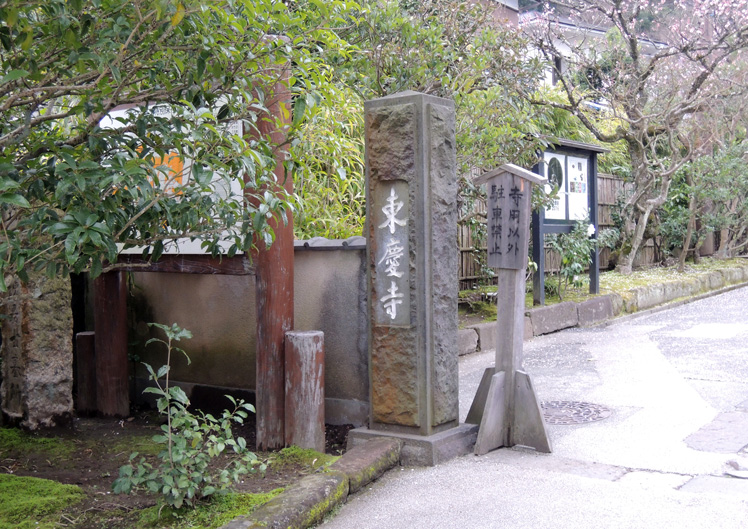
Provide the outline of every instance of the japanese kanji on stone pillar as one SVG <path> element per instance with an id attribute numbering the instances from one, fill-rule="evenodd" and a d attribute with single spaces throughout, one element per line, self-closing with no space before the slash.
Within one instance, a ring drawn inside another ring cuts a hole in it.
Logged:
<path id="1" fill-rule="evenodd" d="M 365 103 L 366 174 L 367 180 L 367 257 L 369 296 L 370 408 L 370 428 L 351 431 L 349 444 L 374 435 L 393 435 L 404 440 L 406 457 L 413 464 L 432 464 L 469 450 L 476 428 L 458 426 L 457 281 L 457 191 L 454 106 L 453 101 L 413 92 L 405 92 Z"/>
<path id="2" fill-rule="evenodd" d="M 488 197 L 488 225 L 487 230 L 488 266 L 497 269 L 498 281 L 497 303 L 498 307 L 496 360 L 495 366 L 486 370 L 468 415 L 467 422 L 480 425 L 474 453 L 480 455 L 502 446 L 524 445 L 542 452 L 550 452 L 551 448 L 540 407 L 530 378 L 522 369 L 522 360 L 526 270 L 529 249 L 532 183 L 543 185 L 546 181 L 535 174 L 508 163 L 473 180 L 477 184 L 485 184 Z"/>

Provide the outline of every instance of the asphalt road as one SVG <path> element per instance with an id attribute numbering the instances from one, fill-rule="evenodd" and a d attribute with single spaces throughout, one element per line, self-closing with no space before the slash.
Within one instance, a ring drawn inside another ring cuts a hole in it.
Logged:
<path id="1" fill-rule="evenodd" d="M 453 528 L 603 528 L 732 528 L 748 529 L 748 480 L 737 476 L 748 476 L 748 287 L 671 309 L 591 329 L 574 329 L 536 338 L 524 344 L 524 364 L 542 401 L 572 402 L 570 418 L 611 415 L 599 421 L 547 426 L 554 453 L 541 454 L 525 449 L 500 449 L 483 456 L 466 455 L 434 468 L 397 468 L 360 493 L 353 495 L 334 517 L 323 524 L 326 529 Z M 493 351 L 464 356 L 460 363 L 460 407 L 463 420 L 484 369 L 494 363 Z"/>

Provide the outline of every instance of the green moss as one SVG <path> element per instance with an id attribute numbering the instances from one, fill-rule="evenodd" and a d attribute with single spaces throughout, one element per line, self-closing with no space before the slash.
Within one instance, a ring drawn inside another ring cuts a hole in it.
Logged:
<path id="1" fill-rule="evenodd" d="M 33 452 L 44 452 L 51 456 L 58 458 L 69 457 L 75 448 L 74 444 L 70 441 L 58 438 L 51 438 L 30 434 L 15 428 L 0 428 L 0 452 L 8 454 L 12 453 L 17 454 L 27 454 Z"/>
<path id="2" fill-rule="evenodd" d="M 112 444 L 107 446 L 107 451 L 113 454 L 124 453 L 128 455 L 136 451 L 141 456 L 158 455 L 164 449 L 164 445 L 153 441 L 153 436 L 149 434 L 147 435 L 140 435 L 122 438 Z"/>
<path id="3" fill-rule="evenodd" d="M 312 508 L 307 518 L 303 527 L 310 527 L 322 521 L 327 514 L 335 507 L 341 504 L 347 493 L 348 489 L 348 482 L 344 478 L 333 493 L 329 495 L 322 501 Z"/>
<path id="4" fill-rule="evenodd" d="M 496 302 L 480 301 L 473 301 L 468 304 L 464 305 L 458 309 L 463 315 L 478 316 L 487 321 L 495 321 L 497 316 Z"/>
<path id="5" fill-rule="evenodd" d="M 32 528 L 51 529 L 58 526 L 60 513 L 72 505 L 82 500 L 85 495 L 79 487 L 72 485 L 64 485 L 53 481 L 29 477 L 0 474 L 0 529 L 28 529 Z"/>
<path id="6" fill-rule="evenodd" d="M 266 493 L 253 494 L 247 493 L 229 493 L 212 497 L 210 501 L 198 504 L 195 509 L 180 509 L 176 510 L 168 507 L 161 508 L 157 506 L 146 509 L 141 513 L 139 526 L 166 529 L 188 527 L 196 529 L 210 529 L 219 528 L 239 516 L 250 514 L 258 507 L 281 493 L 284 489 L 280 488 Z"/>
<path id="7" fill-rule="evenodd" d="M 277 453 L 273 455 L 270 461 L 270 465 L 277 468 L 295 465 L 316 469 L 322 467 L 326 467 L 336 461 L 340 457 L 321 453 L 311 449 L 305 449 L 295 446 L 291 446 L 281 450 Z"/>

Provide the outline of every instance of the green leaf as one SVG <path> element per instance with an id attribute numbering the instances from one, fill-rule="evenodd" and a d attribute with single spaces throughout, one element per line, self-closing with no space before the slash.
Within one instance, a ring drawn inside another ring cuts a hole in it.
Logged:
<path id="1" fill-rule="evenodd" d="M 184 6 L 181 2 L 177 7 L 176 13 L 172 16 L 171 21 L 171 26 L 176 26 L 184 19 L 186 11 Z"/>
<path id="2" fill-rule="evenodd" d="M 185 392 L 178 386 L 173 387 L 169 388 L 169 393 L 172 398 L 178 402 L 185 405 L 189 405 L 189 400 Z"/>
<path id="3" fill-rule="evenodd" d="M 91 278 L 95 278 L 102 274 L 102 263 L 100 259 L 96 258 L 94 258 L 91 264 L 91 267 L 89 272 L 91 277 Z"/>
<path id="4" fill-rule="evenodd" d="M 293 110 L 293 116 L 292 127 L 295 128 L 299 126 L 304 117 L 307 106 L 306 100 L 300 97 L 295 99 Z"/>
<path id="5" fill-rule="evenodd" d="M 27 199 L 21 195 L 13 193 L 2 193 L 0 196 L 0 203 L 9 204 L 17 207 L 26 208 L 30 208 L 31 206 Z"/>
<path id="6" fill-rule="evenodd" d="M 27 70 L 19 69 L 15 69 L 17 70 L 12 70 L 7 74 L 0 80 L 0 84 L 5 84 L 19 79 L 28 76 L 29 72 Z"/>
<path id="7" fill-rule="evenodd" d="M 29 29 L 28 29 L 18 37 L 19 42 L 21 47 L 24 51 L 28 51 L 30 49 L 33 42 L 33 32 Z"/>

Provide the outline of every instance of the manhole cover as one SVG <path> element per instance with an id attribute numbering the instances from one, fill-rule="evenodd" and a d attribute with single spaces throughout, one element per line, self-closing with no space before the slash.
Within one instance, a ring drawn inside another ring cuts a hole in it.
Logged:
<path id="1" fill-rule="evenodd" d="M 580 424 L 602 420 L 611 415 L 611 410 L 601 405 L 586 402 L 570 401 L 547 401 L 541 403 L 541 407 L 545 421 L 549 424 L 561 425 Z"/>

